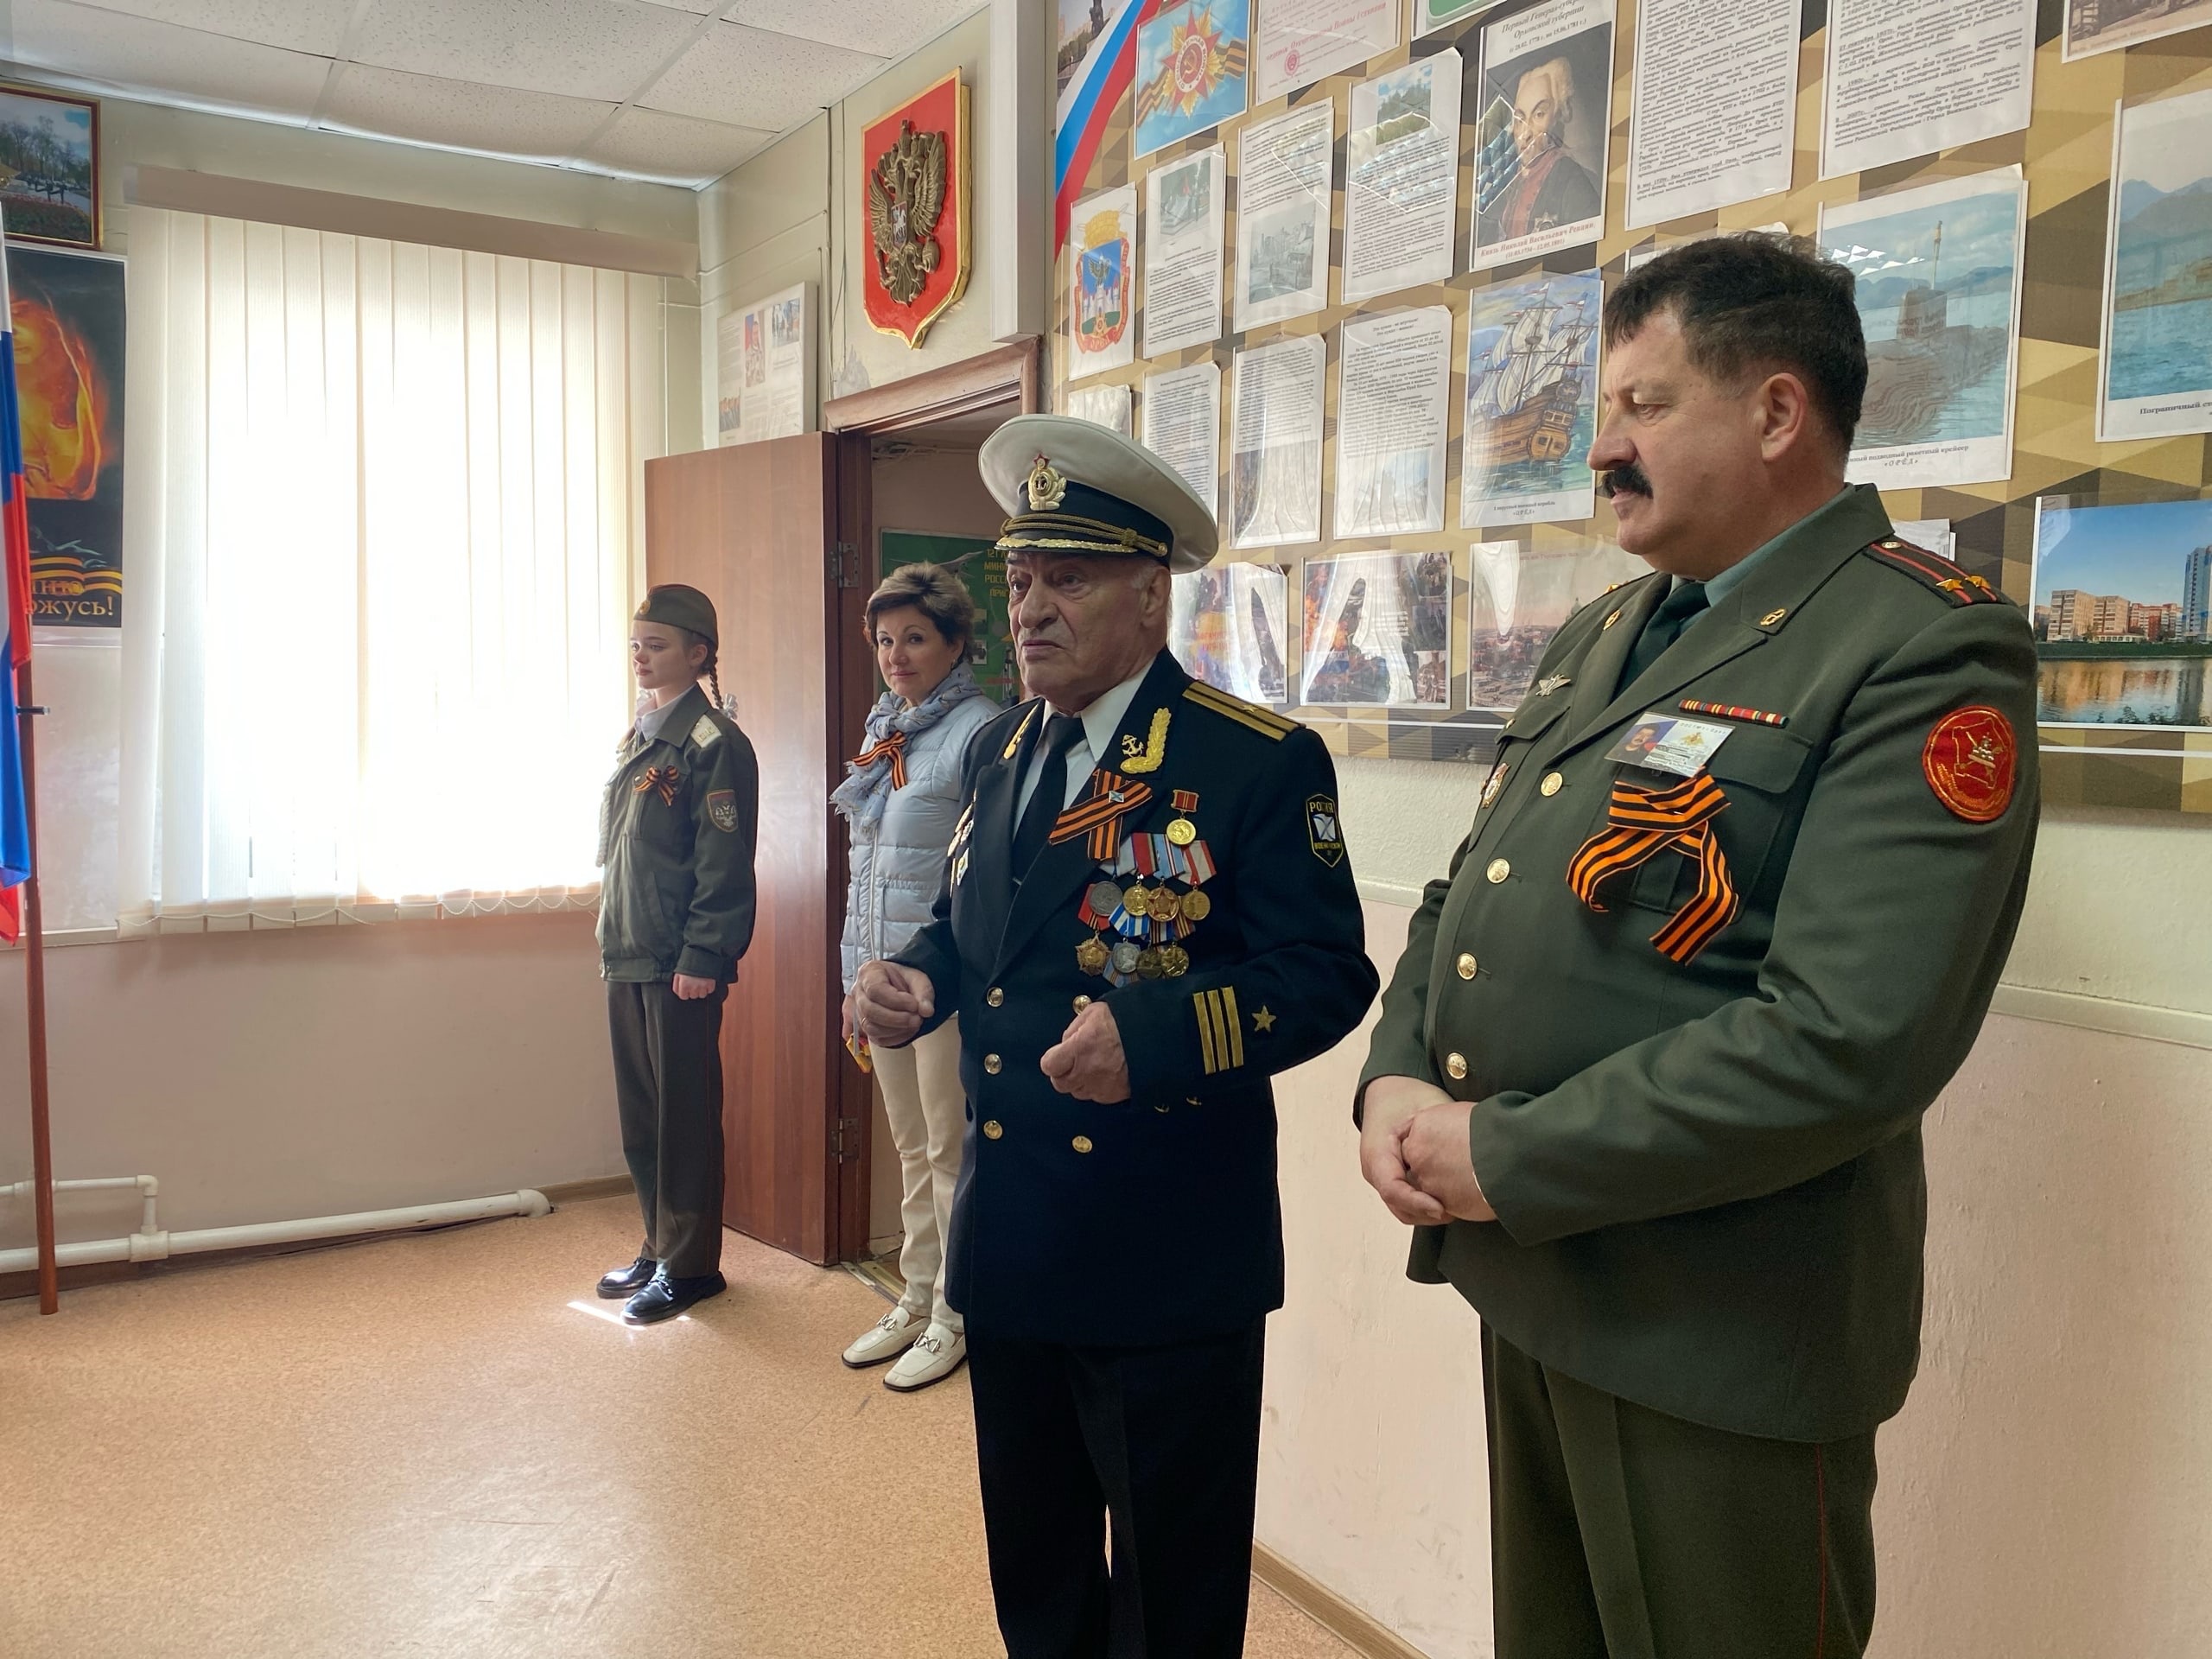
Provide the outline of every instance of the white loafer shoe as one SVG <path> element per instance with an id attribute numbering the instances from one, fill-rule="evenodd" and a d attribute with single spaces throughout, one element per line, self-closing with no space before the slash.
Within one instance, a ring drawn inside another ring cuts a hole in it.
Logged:
<path id="1" fill-rule="evenodd" d="M 952 1375 L 966 1360 L 965 1334 L 934 1322 L 917 1338 L 884 1378 L 884 1387 L 898 1392 L 915 1392 L 942 1381 Z"/>
<path id="2" fill-rule="evenodd" d="M 863 1369 L 893 1360 L 907 1351 L 925 1330 L 924 1318 L 896 1306 L 842 1354 L 842 1363 L 852 1369 Z"/>

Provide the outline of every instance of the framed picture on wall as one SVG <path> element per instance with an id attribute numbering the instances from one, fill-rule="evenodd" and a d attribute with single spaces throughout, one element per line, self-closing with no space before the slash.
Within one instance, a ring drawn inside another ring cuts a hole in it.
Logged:
<path id="1" fill-rule="evenodd" d="M 9 238 L 94 251 L 101 246 L 99 105 L 97 101 L 19 86 L 0 86 L 0 211 Z"/>

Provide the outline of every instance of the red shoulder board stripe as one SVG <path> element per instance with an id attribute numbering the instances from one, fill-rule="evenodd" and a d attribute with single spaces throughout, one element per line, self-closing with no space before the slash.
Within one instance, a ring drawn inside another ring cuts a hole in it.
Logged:
<path id="1" fill-rule="evenodd" d="M 1910 575 L 1949 600 L 1955 606 L 2005 601 L 2005 596 L 1985 579 L 1965 571 L 1950 561 L 1893 537 L 1868 544 L 1863 550 L 1867 556 Z"/>

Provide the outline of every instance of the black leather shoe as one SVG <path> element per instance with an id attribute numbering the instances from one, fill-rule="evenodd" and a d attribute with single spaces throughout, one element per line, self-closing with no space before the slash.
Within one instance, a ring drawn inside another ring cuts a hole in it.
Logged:
<path id="1" fill-rule="evenodd" d="M 625 1323 L 645 1325 L 674 1318 L 701 1300 L 721 1294 L 728 1287 L 721 1272 L 690 1277 L 671 1277 L 664 1271 L 658 1272 L 649 1283 L 629 1300 L 622 1312 Z"/>
<path id="2" fill-rule="evenodd" d="M 611 1300 L 630 1298 L 643 1289 L 651 1282 L 658 1270 L 658 1262 L 650 1254 L 640 1254 L 629 1267 L 607 1274 L 598 1281 L 597 1293 L 600 1297 Z"/>

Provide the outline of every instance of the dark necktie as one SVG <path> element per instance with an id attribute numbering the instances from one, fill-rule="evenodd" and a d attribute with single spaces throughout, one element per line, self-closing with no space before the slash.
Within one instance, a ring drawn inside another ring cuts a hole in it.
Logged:
<path id="1" fill-rule="evenodd" d="M 1704 583 L 1694 582 L 1678 582 L 1650 617 L 1630 653 L 1621 683 L 1624 688 L 1633 683 L 1709 606 Z"/>
<path id="2" fill-rule="evenodd" d="M 1067 788 L 1066 753 L 1085 735 L 1082 720 L 1074 716 L 1055 715 L 1047 720 L 1043 734 L 1043 751 L 1036 785 L 1015 831 L 1012 852 L 1012 872 L 1016 883 L 1024 878 L 1047 840 L 1052 824 L 1065 810 Z"/>

